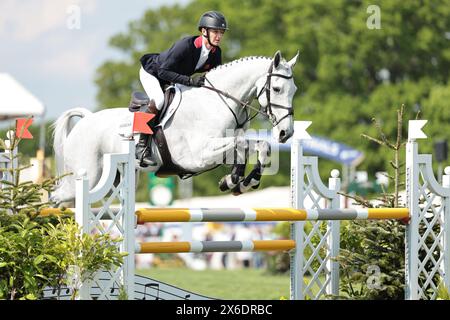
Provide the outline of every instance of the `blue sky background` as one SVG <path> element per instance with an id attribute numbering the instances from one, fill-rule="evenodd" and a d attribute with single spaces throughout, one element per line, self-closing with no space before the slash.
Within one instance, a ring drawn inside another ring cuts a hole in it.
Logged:
<path id="1" fill-rule="evenodd" d="M 94 77 L 95 69 L 107 59 L 120 58 L 120 53 L 108 47 L 108 42 L 111 36 L 127 30 L 128 23 L 141 17 L 147 9 L 160 7 L 161 5 L 186 4 L 191 0 L 130 0 L 126 1 L 112 0 L 0 0 L 0 73 L 8 73 L 12 76 L 40 100 L 46 107 L 46 119 L 56 119 L 63 111 L 75 107 L 83 107 L 93 110 L 96 106 Z M 74 12 L 69 9 L 74 5 L 80 9 L 80 29 L 68 29 L 67 24 Z"/>

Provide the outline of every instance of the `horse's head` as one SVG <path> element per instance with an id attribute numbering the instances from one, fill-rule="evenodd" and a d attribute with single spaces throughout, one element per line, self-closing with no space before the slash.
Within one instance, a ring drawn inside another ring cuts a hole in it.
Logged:
<path id="1" fill-rule="evenodd" d="M 274 139 L 282 143 L 286 142 L 293 135 L 293 107 L 292 105 L 293 97 L 297 89 L 293 79 L 293 69 L 296 63 L 299 53 L 288 62 L 281 58 L 281 54 L 278 50 L 274 56 L 270 67 L 267 73 L 256 82 L 256 88 L 257 98 L 263 110 L 267 115 L 272 123 L 273 127 L 273 135 Z"/>

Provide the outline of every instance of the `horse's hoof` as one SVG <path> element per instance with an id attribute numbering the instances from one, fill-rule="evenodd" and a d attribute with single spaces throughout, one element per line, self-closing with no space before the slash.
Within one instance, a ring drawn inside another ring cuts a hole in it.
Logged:
<path id="1" fill-rule="evenodd" d="M 260 185 L 261 184 L 256 184 L 258 185 L 252 186 L 252 189 L 258 189 Z"/>
<path id="2" fill-rule="evenodd" d="M 233 188 L 231 192 L 232 192 L 232 195 L 237 196 L 242 194 L 241 190 L 240 189 L 240 185 L 237 185 L 237 186 Z"/>

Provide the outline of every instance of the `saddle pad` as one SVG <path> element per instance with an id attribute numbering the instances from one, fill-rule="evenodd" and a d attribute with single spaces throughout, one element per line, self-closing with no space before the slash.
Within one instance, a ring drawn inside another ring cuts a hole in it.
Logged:
<path id="1" fill-rule="evenodd" d="M 178 108 L 180 104 L 182 92 L 178 84 L 174 85 L 175 90 L 175 94 L 171 104 L 169 105 L 168 109 L 163 116 L 158 125 L 159 126 L 163 129 L 165 129 L 166 124 L 171 118 L 174 114 L 175 112 Z"/>

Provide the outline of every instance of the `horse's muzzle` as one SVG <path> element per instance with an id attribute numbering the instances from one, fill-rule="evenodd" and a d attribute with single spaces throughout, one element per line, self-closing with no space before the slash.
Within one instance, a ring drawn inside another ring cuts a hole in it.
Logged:
<path id="1" fill-rule="evenodd" d="M 294 131 L 291 131 L 281 130 L 279 134 L 279 138 L 278 139 L 280 143 L 284 143 L 292 136 L 293 132 Z"/>

